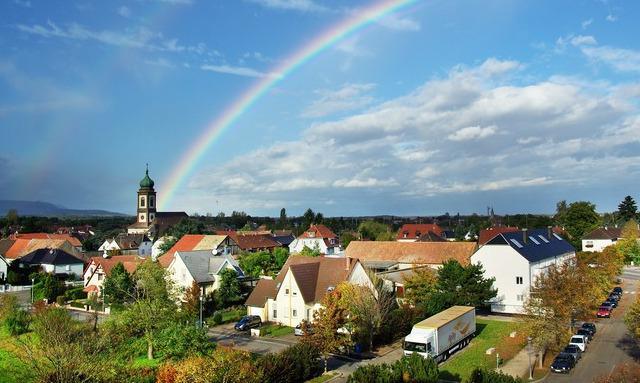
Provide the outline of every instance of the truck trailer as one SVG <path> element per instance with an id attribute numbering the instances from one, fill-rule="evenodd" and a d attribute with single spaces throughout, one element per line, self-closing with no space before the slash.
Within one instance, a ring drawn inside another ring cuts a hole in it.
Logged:
<path id="1" fill-rule="evenodd" d="M 420 322 L 414 325 L 410 334 L 405 337 L 403 345 L 404 355 L 409 355 L 413 353 L 417 353 L 426 358 L 431 357 L 438 363 L 447 359 L 449 355 L 467 345 L 475 335 L 476 325 L 475 308 L 468 306 L 454 306 Z"/>

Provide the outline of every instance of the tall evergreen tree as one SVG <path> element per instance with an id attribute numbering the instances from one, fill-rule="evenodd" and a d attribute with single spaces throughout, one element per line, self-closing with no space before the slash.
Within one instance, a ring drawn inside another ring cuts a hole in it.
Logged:
<path id="1" fill-rule="evenodd" d="M 637 206 L 635 200 L 630 196 L 626 196 L 623 200 L 618 206 L 618 213 L 621 219 L 628 221 L 636 218 L 637 214 Z"/>
<path id="2" fill-rule="evenodd" d="M 133 281 L 130 275 L 124 267 L 123 263 L 119 262 L 112 268 L 110 275 L 104 282 L 103 297 L 110 303 L 122 304 L 127 301 L 131 300 L 133 291 Z"/>

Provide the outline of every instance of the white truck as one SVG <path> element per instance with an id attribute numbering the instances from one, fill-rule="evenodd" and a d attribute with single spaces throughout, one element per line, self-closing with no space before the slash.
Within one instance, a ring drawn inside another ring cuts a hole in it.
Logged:
<path id="1" fill-rule="evenodd" d="M 409 355 L 413 353 L 417 353 L 424 357 L 431 356 L 437 363 L 445 360 L 455 351 L 462 348 L 468 344 L 475 335 L 476 325 L 475 308 L 468 306 L 454 306 L 420 322 L 414 325 L 410 334 L 405 337 L 403 345 L 404 355 Z"/>

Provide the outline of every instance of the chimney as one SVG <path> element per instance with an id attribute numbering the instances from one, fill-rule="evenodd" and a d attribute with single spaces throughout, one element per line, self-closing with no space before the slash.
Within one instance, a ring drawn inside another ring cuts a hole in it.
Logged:
<path id="1" fill-rule="evenodd" d="M 527 228 L 523 228 L 522 231 L 523 236 L 523 240 L 524 244 L 527 244 Z"/>
<path id="2" fill-rule="evenodd" d="M 350 257 L 345 256 L 345 271 L 349 271 L 350 261 Z"/>
<path id="3" fill-rule="evenodd" d="M 552 234 L 552 226 L 549 226 L 547 227 L 548 231 L 548 236 L 549 240 L 551 240 Z"/>

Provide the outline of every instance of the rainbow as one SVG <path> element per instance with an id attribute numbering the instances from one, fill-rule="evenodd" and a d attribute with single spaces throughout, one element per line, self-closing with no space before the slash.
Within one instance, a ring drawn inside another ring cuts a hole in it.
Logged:
<path id="1" fill-rule="evenodd" d="M 163 187 L 165 194 L 158 205 L 160 209 L 168 205 L 172 200 L 177 190 L 191 173 L 208 149 L 223 132 L 230 126 L 247 110 L 268 91 L 303 64 L 355 31 L 360 29 L 399 9 L 417 1 L 418 0 L 385 0 L 377 3 L 340 22 L 317 36 L 310 42 L 286 59 L 268 75 L 261 78 L 232 103 L 225 111 L 212 121 L 181 158 L 179 162 L 170 172 L 167 185 Z"/>

